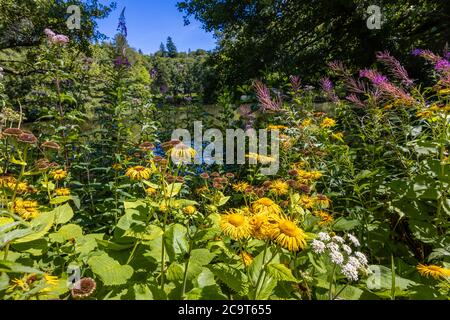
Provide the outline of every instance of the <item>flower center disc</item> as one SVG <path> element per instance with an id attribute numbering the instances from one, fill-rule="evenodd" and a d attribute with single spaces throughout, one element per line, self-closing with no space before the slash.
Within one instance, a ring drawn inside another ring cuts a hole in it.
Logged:
<path id="1" fill-rule="evenodd" d="M 228 219 L 229 223 L 237 227 L 241 226 L 244 222 L 244 217 L 240 215 L 235 214 L 231 214 Z"/>
<path id="2" fill-rule="evenodd" d="M 293 222 L 289 221 L 283 221 L 279 223 L 279 227 L 282 233 L 283 233 L 291 237 L 295 237 L 297 234 L 297 227 Z"/>

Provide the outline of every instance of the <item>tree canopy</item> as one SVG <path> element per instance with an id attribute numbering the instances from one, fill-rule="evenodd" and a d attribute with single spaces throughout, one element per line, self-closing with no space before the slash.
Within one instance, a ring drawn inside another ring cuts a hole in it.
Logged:
<path id="1" fill-rule="evenodd" d="M 199 20 L 207 31 L 214 31 L 219 42 L 219 49 L 213 57 L 218 73 L 228 84 L 238 84 L 261 75 L 261 71 L 274 70 L 289 73 L 299 73 L 305 77 L 316 77 L 323 72 L 327 61 L 338 59 L 358 68 L 374 63 L 375 52 L 382 50 L 389 50 L 397 56 L 403 55 L 415 47 L 424 47 L 441 52 L 449 39 L 450 31 L 450 2 L 438 0 L 388 0 L 384 1 L 352 0 L 320 0 L 316 1 L 304 0 L 185 0 L 178 3 L 178 8 L 185 13 L 186 24 L 191 17 Z M 370 16 L 369 6 L 378 4 L 381 10 L 381 29 L 369 29 L 366 24 Z"/>

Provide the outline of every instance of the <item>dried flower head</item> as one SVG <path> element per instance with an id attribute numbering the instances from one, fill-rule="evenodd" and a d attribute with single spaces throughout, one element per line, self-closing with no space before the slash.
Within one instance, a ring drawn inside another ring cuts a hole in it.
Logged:
<path id="1" fill-rule="evenodd" d="M 73 298 L 78 300 L 82 299 L 86 299 L 92 296 L 95 291 L 97 286 L 95 281 L 91 278 L 83 278 L 74 284 L 74 286 L 71 291 L 71 294 Z"/>

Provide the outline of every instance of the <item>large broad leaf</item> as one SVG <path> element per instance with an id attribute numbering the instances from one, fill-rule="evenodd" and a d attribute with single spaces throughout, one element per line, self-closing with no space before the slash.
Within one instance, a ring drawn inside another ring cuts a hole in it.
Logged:
<path id="1" fill-rule="evenodd" d="M 168 227 L 165 233 L 164 239 L 167 253 L 171 261 L 175 260 L 177 255 L 184 254 L 188 253 L 188 248 L 189 246 L 187 238 L 187 228 L 179 224 L 175 224 Z"/>
<path id="2" fill-rule="evenodd" d="M 215 256 L 215 254 L 209 252 L 209 250 L 205 249 L 196 249 L 191 252 L 187 274 L 187 278 L 190 280 L 195 278 L 203 271 L 203 267 L 209 264 L 211 261 Z"/>
<path id="3" fill-rule="evenodd" d="M 33 233 L 15 240 L 14 243 L 23 243 L 33 241 L 41 238 L 45 236 L 52 226 L 53 226 L 55 218 L 54 212 L 46 212 L 40 214 L 37 218 L 33 219 L 30 223 L 32 230 L 33 228 Z"/>
<path id="4" fill-rule="evenodd" d="M 171 264 L 167 270 L 167 279 L 170 281 L 179 281 L 183 280 L 184 276 L 184 267 L 178 263 L 175 262 Z"/>
<path id="5" fill-rule="evenodd" d="M 133 202 L 124 202 L 125 210 L 125 214 L 119 221 L 115 233 L 116 240 L 121 239 L 121 241 L 130 242 L 129 240 L 137 239 L 149 241 L 158 238 L 162 234 L 162 230 L 158 227 L 153 225 L 148 225 L 148 220 L 150 212 L 150 209 L 146 203 L 142 201 L 137 201 Z"/>
<path id="6" fill-rule="evenodd" d="M 206 286 L 208 287 L 199 288 L 195 288 L 186 294 L 186 299 L 189 300 L 227 300 L 228 298 L 227 296 L 223 294 L 219 286 L 217 285 Z"/>
<path id="7" fill-rule="evenodd" d="M 128 230 L 124 233 L 124 237 L 130 237 L 146 241 L 150 241 L 155 239 L 159 237 L 163 234 L 163 230 L 158 226 L 153 225 L 149 225 L 142 229 L 142 231 L 139 227 L 139 231 L 135 231 L 134 229 L 130 229 Z"/>
<path id="8" fill-rule="evenodd" d="M 40 239 L 29 242 L 23 243 L 16 243 L 12 246 L 15 251 L 25 253 L 29 253 L 32 255 L 36 256 L 40 256 L 48 251 L 49 247 L 48 243 L 46 239 Z"/>
<path id="9" fill-rule="evenodd" d="M 81 227 L 77 225 L 73 224 L 69 224 L 63 226 L 56 232 L 49 235 L 50 240 L 54 242 L 63 243 L 71 239 L 75 239 L 82 236 L 83 234 Z"/>
<path id="10" fill-rule="evenodd" d="M 439 199 L 440 195 L 441 195 L 439 189 L 437 182 L 431 177 L 422 175 L 423 176 L 416 176 L 410 185 L 408 192 L 406 196 L 410 199 L 418 199 L 416 198 L 427 200 L 435 200 Z"/>
<path id="11" fill-rule="evenodd" d="M 174 197 L 179 194 L 183 185 L 182 183 L 174 183 L 167 186 L 166 189 L 165 195 L 170 198 L 173 197 Z"/>
<path id="12" fill-rule="evenodd" d="M 425 243 L 434 243 L 437 241 L 438 237 L 438 231 L 437 226 L 431 223 L 425 221 L 421 221 L 410 219 L 409 221 L 409 225 L 412 232 L 415 238 L 424 242 Z"/>
<path id="13" fill-rule="evenodd" d="M 292 272 L 289 268 L 282 264 L 278 263 L 272 263 L 266 266 L 266 268 L 267 273 L 276 280 L 283 281 L 298 282 L 298 280 L 293 276 Z"/>
<path id="14" fill-rule="evenodd" d="M 130 279 L 134 272 L 133 267 L 126 265 L 120 265 L 117 261 L 113 259 L 103 252 L 99 255 L 94 256 L 89 259 L 88 263 L 91 268 L 93 273 L 99 276 L 103 283 L 107 286 L 114 286 L 126 284 L 128 279 Z"/>
<path id="15" fill-rule="evenodd" d="M 73 218 L 74 214 L 73 210 L 69 204 L 65 204 L 54 209 L 53 211 L 55 215 L 55 224 L 64 224 L 68 222 Z"/>
<path id="16" fill-rule="evenodd" d="M 120 244 L 119 244 L 105 240 L 99 239 L 97 240 L 98 246 L 99 244 L 102 249 L 106 249 L 114 251 L 122 251 L 131 249 L 135 244 L 136 243 Z"/>
<path id="17" fill-rule="evenodd" d="M 98 246 L 97 241 L 103 238 L 105 234 L 87 234 L 87 235 L 80 237 L 77 238 L 75 244 L 75 252 L 79 253 L 82 256 L 87 255 L 95 250 Z"/>
<path id="18" fill-rule="evenodd" d="M 7 244 L 14 241 L 15 240 L 23 238 L 33 233 L 33 229 L 31 228 L 27 228 L 25 229 L 18 229 L 5 233 L 0 233 L 0 248 L 2 248 Z"/>
<path id="19" fill-rule="evenodd" d="M 347 231 L 352 230 L 356 228 L 360 225 L 360 222 L 357 220 L 351 220 L 341 217 L 336 220 L 333 225 L 333 230 L 338 231 Z"/>
<path id="20" fill-rule="evenodd" d="M 5 273 L 1 273 L 0 276 L 0 291 L 6 290 L 9 286 L 9 280 L 10 282 L 9 276 Z"/>
<path id="21" fill-rule="evenodd" d="M 30 267 L 14 262 L 2 260 L 0 260 L 0 272 L 13 273 L 28 273 L 39 274 L 43 274 L 43 272 L 37 269 Z"/>
<path id="22" fill-rule="evenodd" d="M 211 266 L 210 268 L 216 277 L 220 279 L 224 284 L 237 293 L 241 295 L 246 295 L 249 289 L 249 285 L 247 276 L 240 270 L 227 265 L 223 263 L 219 263 Z"/>
<path id="23" fill-rule="evenodd" d="M 393 277 L 391 269 L 384 266 L 377 265 L 373 265 L 368 268 L 373 273 L 367 278 L 366 282 L 367 288 L 370 290 L 376 291 L 391 290 L 392 288 L 392 279 Z M 396 290 L 404 291 L 407 290 L 409 286 L 418 285 L 415 282 L 395 275 L 395 284 Z"/>

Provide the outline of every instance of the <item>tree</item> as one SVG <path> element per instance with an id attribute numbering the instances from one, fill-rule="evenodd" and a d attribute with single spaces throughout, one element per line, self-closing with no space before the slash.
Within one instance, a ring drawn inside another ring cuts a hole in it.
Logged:
<path id="1" fill-rule="evenodd" d="M 443 49 L 450 33 L 450 2 L 438 0 L 385 0 L 380 5 L 383 21 L 381 28 L 372 30 L 367 27 L 368 8 L 377 3 L 372 0 L 320 0 L 316 1 L 304 0 L 254 0 L 242 1 L 228 0 L 224 1 L 210 0 L 186 0 L 178 2 L 178 8 L 185 13 L 186 23 L 192 16 L 201 22 L 205 30 L 214 31 L 219 42 L 219 48 L 212 58 L 217 71 L 225 82 L 233 86 L 260 76 L 266 71 L 279 71 L 289 74 L 300 74 L 305 78 L 316 79 L 322 75 L 326 68 L 326 62 L 338 59 L 357 69 L 374 63 L 375 51 L 387 50 L 402 59 L 416 46 L 439 51 Z"/>
<path id="2" fill-rule="evenodd" d="M 176 47 L 171 37 L 168 37 L 167 40 L 167 44 L 166 44 L 168 55 L 169 57 L 174 58 L 177 56 L 178 52 Z"/>
<path id="3" fill-rule="evenodd" d="M 107 17 L 115 5 L 102 5 L 99 0 L 73 0 L 63 2 L 59 0 L 0 0 L 0 50 L 19 48 L 28 48 L 37 46 L 41 43 L 44 29 L 49 28 L 55 32 L 60 34 L 64 34 L 70 37 L 72 43 L 77 45 L 85 51 L 89 50 L 91 41 L 96 41 L 106 38 L 103 34 L 99 33 L 97 29 L 97 19 L 101 19 Z M 67 9 L 70 5 L 76 5 L 80 7 L 81 15 L 82 27 L 78 29 L 69 30 L 66 23 L 68 18 Z"/>
<path id="4" fill-rule="evenodd" d="M 158 52 L 159 55 L 163 57 L 166 57 L 167 55 L 167 51 L 165 45 L 161 42 L 159 51 Z"/>

